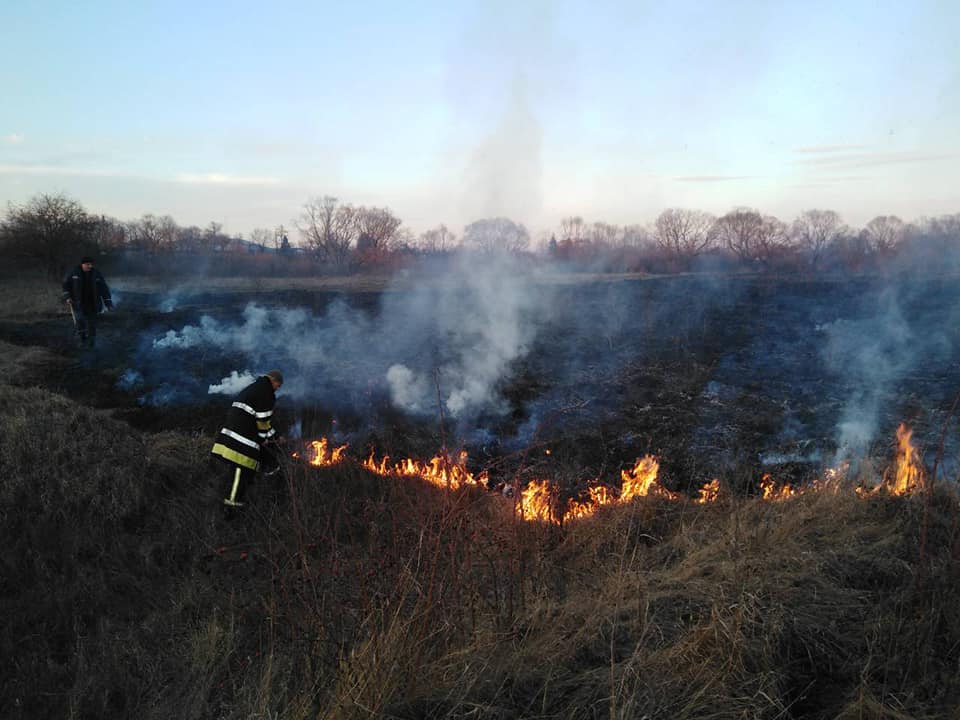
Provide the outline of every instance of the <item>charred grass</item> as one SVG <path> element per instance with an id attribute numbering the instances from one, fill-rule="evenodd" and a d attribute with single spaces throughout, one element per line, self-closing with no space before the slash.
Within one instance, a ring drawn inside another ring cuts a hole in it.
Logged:
<path id="1" fill-rule="evenodd" d="M 726 493 L 715 503 L 645 498 L 560 525 L 522 520 L 513 499 L 474 486 L 452 492 L 411 478 L 379 476 L 353 463 L 318 468 L 290 458 L 275 476 L 258 479 L 245 514 L 227 520 L 220 510 L 219 474 L 207 462 L 211 434 L 186 416 L 180 429 L 152 430 L 125 411 L 100 409 L 61 395 L 62 383 L 41 382 L 68 371 L 97 382 L 104 369 L 68 367 L 68 356 L 27 346 L 3 344 L 0 392 L 0 583 L 0 716 L 7 718 L 658 718 L 759 718 L 907 719 L 960 718 L 960 551 L 958 497 L 946 483 L 915 497 L 857 496 L 849 486 L 832 486 L 775 503 L 751 495 L 752 470 L 721 476 Z M 570 477 L 582 476 L 581 455 L 559 455 Z M 699 485 L 676 466 L 672 488 Z M 636 396 L 638 423 L 648 401 Z"/>

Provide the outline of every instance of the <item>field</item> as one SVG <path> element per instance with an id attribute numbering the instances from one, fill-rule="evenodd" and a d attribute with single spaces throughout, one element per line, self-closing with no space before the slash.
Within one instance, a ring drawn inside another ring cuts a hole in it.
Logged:
<path id="1" fill-rule="evenodd" d="M 502 267 L 458 275 L 293 283 L 227 281 L 195 287 L 139 278 L 110 277 L 118 309 L 103 317 L 96 351 L 74 348 L 69 316 L 56 302 L 56 287 L 35 279 L 6 282 L 0 320 L 2 434 L 3 618 L 0 711 L 4 717 L 273 718 L 901 718 L 960 717 L 960 545 L 958 539 L 955 310 L 960 295 L 955 278 L 774 279 L 736 276 L 528 278 Z M 286 373 L 276 422 L 287 436 L 279 474 L 259 478 L 245 514 L 227 520 L 207 453 L 236 383 L 276 365 Z"/>

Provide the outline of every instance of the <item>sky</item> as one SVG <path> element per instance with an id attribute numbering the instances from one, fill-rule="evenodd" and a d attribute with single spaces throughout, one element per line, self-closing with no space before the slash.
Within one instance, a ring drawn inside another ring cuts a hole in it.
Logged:
<path id="1" fill-rule="evenodd" d="M 960 4 L 956 0 L 723 2 L 606 2 L 453 2 L 183 1 L 9 0 L 0 4 L 0 203 L 22 204 L 39 193 L 66 193 L 94 213 L 131 221 L 145 214 L 170 215 L 182 226 L 221 223 L 227 232 L 248 234 L 255 228 L 293 227 L 306 202 L 327 194 L 353 204 L 389 207 L 415 234 L 443 223 L 456 233 L 475 219 L 504 216 L 525 224 L 534 235 L 556 229 L 563 217 L 579 215 L 589 222 L 649 225 L 665 208 L 691 208 L 719 215 L 742 205 L 789 221 L 808 208 L 833 209 L 854 227 L 887 213 L 909 220 L 960 211 Z"/>

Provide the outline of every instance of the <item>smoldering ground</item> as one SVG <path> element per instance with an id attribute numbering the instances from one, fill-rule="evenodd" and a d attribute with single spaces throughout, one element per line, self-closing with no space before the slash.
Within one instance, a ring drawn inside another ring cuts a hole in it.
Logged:
<path id="1" fill-rule="evenodd" d="M 918 424 L 920 440 L 932 449 L 954 395 L 957 354 L 946 324 L 960 294 L 952 285 L 905 281 L 792 282 L 712 276 L 564 284 L 495 256 L 466 256 L 462 264 L 380 293 L 279 294 L 215 303 L 207 296 L 203 312 L 189 313 L 190 297 L 180 297 L 176 322 L 143 331 L 121 381 L 135 388 L 142 404 L 183 406 L 222 400 L 269 367 L 282 367 L 287 378 L 279 399 L 296 431 L 361 446 L 389 425 L 442 427 L 444 442 L 488 454 L 507 453 L 533 443 L 593 444 L 595 449 L 579 458 L 597 466 L 631 461 L 641 451 L 697 455 L 718 472 L 742 462 L 763 466 L 798 461 L 815 467 L 881 450 L 900 420 Z M 157 296 L 156 306 L 173 306 L 169 297 Z"/>

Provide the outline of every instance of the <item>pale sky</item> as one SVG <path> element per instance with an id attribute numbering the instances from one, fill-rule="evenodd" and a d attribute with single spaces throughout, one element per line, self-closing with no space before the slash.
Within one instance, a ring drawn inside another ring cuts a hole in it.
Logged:
<path id="1" fill-rule="evenodd" d="M 533 233 L 554 228 L 565 215 L 618 224 L 648 224 L 666 207 L 685 207 L 720 214 L 743 204 L 789 221 L 806 208 L 834 209 L 853 226 L 884 213 L 905 219 L 960 211 L 960 4 L 957 0 L 793 2 L 452 2 L 295 2 L 3 0 L 0 4 L 0 202 L 22 203 L 38 193 L 65 192 L 95 213 L 130 221 L 146 213 L 171 215 L 181 225 L 220 223 L 231 233 L 291 224 L 309 198 L 329 194 L 351 203 L 390 207 L 416 233 L 443 222 L 456 232 L 475 219 L 502 215 L 526 224 Z"/>

